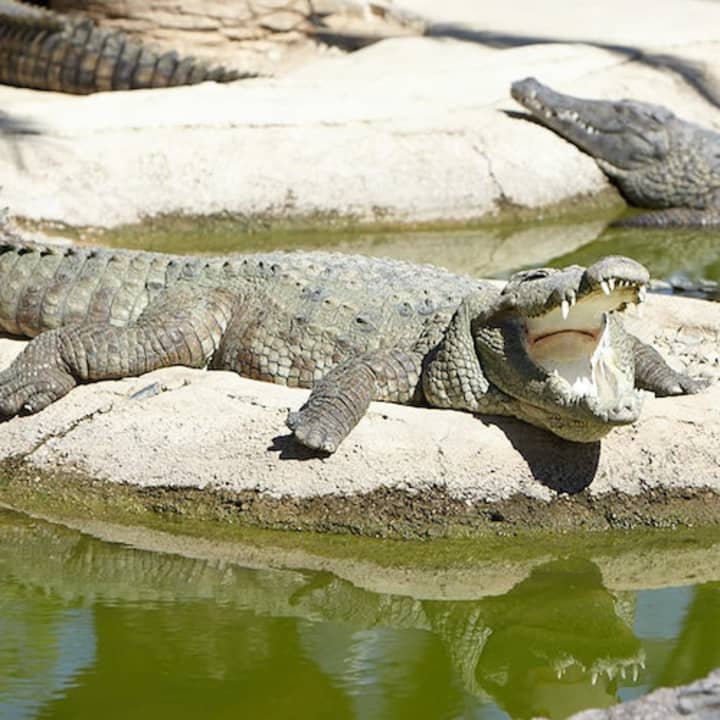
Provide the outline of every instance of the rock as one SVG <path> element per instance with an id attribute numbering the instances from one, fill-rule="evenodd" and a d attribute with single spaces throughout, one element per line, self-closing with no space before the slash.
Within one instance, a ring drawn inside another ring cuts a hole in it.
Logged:
<path id="1" fill-rule="evenodd" d="M 716 720 L 720 715 L 720 668 L 710 673 L 707 677 L 690 684 L 675 688 L 661 688 L 642 698 L 604 710 L 587 710 L 574 715 L 568 720 Z"/>
<path id="2" fill-rule="evenodd" d="M 2 111 L 41 128 L 41 134 L 11 136 L 17 152 L 0 154 L 1 200 L 20 216 L 77 225 L 111 226 L 169 213 L 196 215 L 228 213 L 258 224 L 299 222 L 324 227 L 379 223 L 460 222 L 573 202 L 603 192 L 618 198 L 592 159 L 545 129 L 501 111 L 517 109 L 507 92 L 511 81 L 531 73 L 563 91 L 602 96 L 624 94 L 655 99 L 681 109 L 684 116 L 709 123 L 719 112 L 673 76 L 602 49 L 563 45 L 535 45 L 500 51 L 469 43 L 421 38 L 391 39 L 350 55 L 317 61 L 281 78 L 248 80 L 230 84 L 73 97 L 0 87 Z"/>

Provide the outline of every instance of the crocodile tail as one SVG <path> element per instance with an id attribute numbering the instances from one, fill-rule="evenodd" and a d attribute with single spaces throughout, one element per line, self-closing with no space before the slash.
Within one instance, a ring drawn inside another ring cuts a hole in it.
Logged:
<path id="1" fill-rule="evenodd" d="M 175 51 L 158 52 L 130 39 L 125 33 L 100 28 L 90 19 L 64 17 L 49 11 L 8 2 L 0 2 L 0 82 L 22 87 L 79 94 L 87 94 L 99 91 L 165 87 L 194 84 L 209 80 L 224 82 L 252 76 L 219 66 L 212 66 L 192 57 L 180 57 Z"/>
<path id="2" fill-rule="evenodd" d="M 162 254 L 33 242 L 20 237 L 9 228 L 0 211 L 0 330 L 13 335 L 33 337 L 46 330 L 75 323 L 100 322 L 121 326 L 133 321 L 163 289 L 181 277 L 187 277 L 201 271 L 207 261 Z"/>

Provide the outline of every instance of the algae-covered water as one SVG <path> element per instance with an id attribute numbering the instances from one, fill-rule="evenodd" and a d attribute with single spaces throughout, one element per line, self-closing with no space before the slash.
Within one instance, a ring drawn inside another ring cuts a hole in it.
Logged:
<path id="1" fill-rule="evenodd" d="M 140 226 L 130 226 L 104 231 L 88 231 L 78 234 L 83 241 L 113 246 L 174 253 L 206 253 L 255 252 L 271 250 L 321 249 L 392 257 L 411 261 L 441 265 L 451 270 L 486 277 L 502 277 L 519 268 L 549 264 L 559 266 L 571 263 L 587 264 L 605 255 L 622 254 L 632 257 L 646 265 L 654 278 L 669 280 L 720 280 L 720 230 L 679 228 L 662 230 L 609 227 L 614 215 L 602 211 L 575 219 L 489 224 L 471 227 L 447 229 L 338 231 L 321 233 L 310 230 L 276 230 L 270 229 L 240 230 L 236 219 L 221 217 L 198 219 L 176 217 L 154 220 Z"/>
<path id="2" fill-rule="evenodd" d="M 347 540 L 342 558 L 324 557 L 321 571 L 293 567 L 281 550 L 263 557 L 256 545 L 231 561 L 228 546 L 204 559 L 192 542 L 179 545 L 190 557 L 104 542 L 71 529 L 0 510 L 0 717 L 6 720 L 42 718 L 142 720 L 207 718 L 420 720 L 564 717 L 583 708 L 606 706 L 641 695 L 658 685 L 691 682 L 720 664 L 720 573 L 715 560 L 720 539 L 695 539 L 686 533 L 673 544 L 664 536 L 665 551 L 621 549 L 548 551 L 514 549 L 512 554 L 494 559 L 472 543 L 459 546 L 460 565 L 447 561 L 448 546 L 428 542 L 415 551 L 423 563 L 391 563 L 354 558 Z M 387 543 L 377 541 L 377 556 L 387 560 Z M 400 555 L 412 556 L 406 543 Z"/>

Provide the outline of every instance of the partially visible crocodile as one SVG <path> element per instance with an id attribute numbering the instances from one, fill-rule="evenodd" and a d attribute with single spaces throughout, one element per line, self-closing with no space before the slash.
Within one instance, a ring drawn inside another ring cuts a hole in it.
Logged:
<path id="1" fill-rule="evenodd" d="M 601 168 L 618 187 L 630 204 L 643 208 L 660 208 L 655 212 L 638 215 L 623 221 L 623 225 L 654 226 L 703 226 L 720 224 L 720 134 L 678 118 L 668 108 L 630 100 L 612 101 L 583 99 L 555 92 L 532 77 L 513 83 L 511 90 L 512 97 L 530 111 L 535 119 L 592 156 Z"/>
<path id="2" fill-rule="evenodd" d="M 48 10 L 12 0 L 0 0 L 0 82 L 21 87 L 85 94 L 105 90 L 133 89 L 193 84 L 209 80 L 225 82 L 243 77 L 242 73 L 219 66 L 211 66 L 192 57 L 180 58 L 176 52 L 158 52 L 130 39 L 122 32 L 103 29 L 87 18 L 61 15 Z"/>
<path id="3" fill-rule="evenodd" d="M 291 47 L 297 50 L 319 43 L 354 49 L 391 35 L 421 34 L 425 26 L 421 19 L 384 0 L 239 0 L 231 3 L 205 3 L 200 0 L 158 0 L 152 3 L 123 0 L 53 0 L 43 3 L 53 9 L 44 9 L 19 0 L 0 0 L 0 82 L 24 87 L 84 94 L 98 91 L 187 85 L 209 80 L 222 82 L 271 72 Z M 192 57 L 181 57 L 171 48 L 178 48 L 187 53 L 221 58 L 222 67 Z"/>
<path id="4" fill-rule="evenodd" d="M 289 415 L 288 424 L 301 444 L 323 452 L 333 452 L 361 418 L 373 399 L 513 416 L 575 441 L 596 441 L 616 426 L 631 423 L 639 417 L 644 388 L 665 396 L 698 391 L 698 383 L 671 369 L 654 349 L 626 333 L 616 311 L 642 301 L 649 275 L 643 266 L 625 257 L 607 257 L 585 269 L 574 265 L 563 270 L 540 269 L 515 274 L 504 287 L 432 267 L 391 260 L 313 252 L 201 258 L 78 247 L 61 248 L 25 242 L 6 228 L 0 241 L 0 327 L 8 333 L 36 337 L 0 376 L 0 416 L 39 412 L 82 382 L 136 375 L 169 365 L 229 369 L 252 378 L 313 389 L 303 408 Z"/>

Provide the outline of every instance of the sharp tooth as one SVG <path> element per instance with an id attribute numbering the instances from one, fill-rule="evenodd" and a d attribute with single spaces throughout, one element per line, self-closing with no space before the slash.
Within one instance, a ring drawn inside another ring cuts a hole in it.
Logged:
<path id="1" fill-rule="evenodd" d="M 567 319 L 567 318 L 569 314 L 570 306 L 567 300 L 563 299 L 561 303 L 561 312 L 563 319 Z"/>
<path id="2" fill-rule="evenodd" d="M 603 280 L 602 280 L 600 284 L 603 291 L 605 295 L 610 295 L 611 291 L 607 281 Z"/>
<path id="3" fill-rule="evenodd" d="M 608 285 L 611 291 L 615 289 L 615 282 L 616 284 L 615 278 L 612 278 L 612 277 L 608 279 Z"/>
<path id="4" fill-rule="evenodd" d="M 598 677 L 598 673 L 597 672 L 593 672 L 591 676 L 591 683 L 593 686 L 596 685 Z"/>
<path id="5" fill-rule="evenodd" d="M 646 298 L 647 292 L 646 286 L 643 285 L 638 288 L 638 301 L 642 303 L 643 302 L 644 302 Z"/>
<path id="6" fill-rule="evenodd" d="M 633 683 L 636 683 L 638 679 L 639 673 L 637 664 L 633 664 L 632 673 L 632 677 Z"/>

